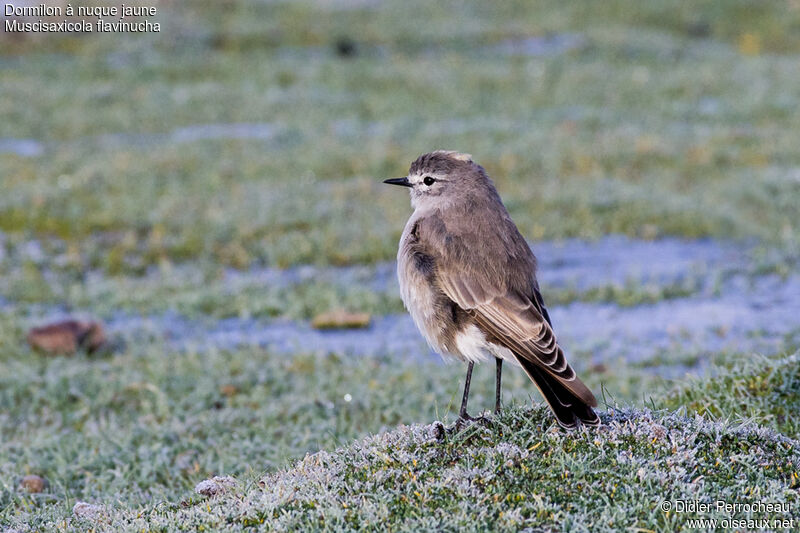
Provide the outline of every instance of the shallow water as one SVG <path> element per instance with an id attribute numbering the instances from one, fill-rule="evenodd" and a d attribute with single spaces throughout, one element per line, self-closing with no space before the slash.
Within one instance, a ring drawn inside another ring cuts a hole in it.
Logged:
<path id="1" fill-rule="evenodd" d="M 0 138 L 0 154 L 5 153 L 11 153 L 23 157 L 36 157 L 40 155 L 44 152 L 44 146 L 41 142 L 31 139 Z"/>
<path id="2" fill-rule="evenodd" d="M 538 243 L 534 248 L 540 260 L 540 276 L 545 293 L 549 287 L 572 286 L 582 288 L 623 283 L 666 283 L 692 275 L 715 280 L 690 297 L 659 301 L 653 304 L 624 307 L 615 304 L 578 302 L 549 308 L 560 343 L 581 364 L 626 361 L 644 366 L 669 364 L 672 359 L 696 358 L 702 364 L 721 351 L 773 353 L 800 341 L 800 276 L 793 275 L 785 279 L 775 276 L 754 277 L 744 273 L 748 266 L 746 249 L 728 242 L 679 240 L 637 241 L 622 237 L 609 237 L 590 243 L 574 240 Z M 358 330 L 317 331 L 302 321 L 230 318 L 221 320 L 190 319 L 174 313 L 143 317 L 120 312 L 107 320 L 110 332 L 130 338 L 155 337 L 177 350 L 231 349 L 242 346 L 261 346 L 280 354 L 305 353 L 435 358 L 407 314 L 374 317 L 370 328 Z M 366 286 L 377 291 L 398 291 L 392 263 L 378 265 L 329 268 L 305 266 L 284 270 L 262 269 L 244 272 L 228 271 L 225 282 L 234 286 L 241 283 L 284 285 L 314 280 Z M 42 313 L 49 318 L 60 318 L 65 313 L 50 309 Z"/>
<path id="3" fill-rule="evenodd" d="M 531 246 L 538 259 L 538 277 L 543 288 L 569 286 L 582 289 L 611 284 L 623 284 L 630 281 L 668 284 L 690 277 L 707 277 L 732 269 L 746 267 L 748 248 L 731 243 L 717 241 L 709 239 L 691 240 L 668 238 L 650 241 L 636 240 L 621 236 L 608 236 L 593 242 L 588 242 L 575 239 L 535 243 Z"/>
<path id="4" fill-rule="evenodd" d="M 665 284 L 677 282 L 687 278 L 705 278 L 720 274 L 727 270 L 747 267 L 747 249 L 730 243 L 722 243 L 708 239 L 690 241 L 672 238 L 649 241 L 634 240 L 623 236 L 607 236 L 592 242 L 573 239 L 535 243 L 531 246 L 539 260 L 538 278 L 545 291 L 549 288 L 572 288 L 583 290 L 610 285 L 622 285 L 629 282 Z M 226 281 L 234 286 L 255 283 L 283 286 L 312 281 L 349 285 L 356 284 L 378 292 L 398 291 L 394 261 L 369 266 L 363 265 L 340 267 L 299 266 L 286 269 L 263 268 L 246 271 L 228 270 L 225 275 Z"/>
<path id="5" fill-rule="evenodd" d="M 642 363 L 671 351 L 703 357 L 721 350 L 772 353 L 783 348 L 786 335 L 800 336 L 800 275 L 786 280 L 773 277 L 760 279 L 752 286 L 742 277 L 731 280 L 719 296 L 701 296 L 663 301 L 650 305 L 626 307 L 603 303 L 575 303 L 549 309 L 561 343 L 568 352 L 580 352 L 593 363 L 623 360 Z M 150 317 L 139 317 L 120 313 L 108 321 L 112 331 L 160 337 L 177 349 L 200 350 L 213 348 L 228 349 L 246 345 L 266 347 L 278 353 L 290 354 L 299 352 L 353 355 L 384 355 L 410 357 L 426 357 L 433 356 L 407 314 L 375 317 L 369 329 L 318 331 L 305 322 L 230 318 L 216 321 L 188 319 L 172 313 Z"/>
<path id="6" fill-rule="evenodd" d="M 547 35 L 506 40 L 492 47 L 492 51 L 505 55 L 518 56 L 535 56 L 533 57 L 559 55 L 581 47 L 585 46 L 587 41 L 583 35 L 572 33 L 559 33 Z"/>
<path id="7" fill-rule="evenodd" d="M 177 143 L 192 142 L 200 140 L 219 140 L 246 139 L 267 140 L 271 139 L 275 136 L 277 129 L 275 125 L 267 123 L 231 123 L 229 124 L 203 124 L 188 126 L 174 130 L 170 135 L 171 140 Z"/>

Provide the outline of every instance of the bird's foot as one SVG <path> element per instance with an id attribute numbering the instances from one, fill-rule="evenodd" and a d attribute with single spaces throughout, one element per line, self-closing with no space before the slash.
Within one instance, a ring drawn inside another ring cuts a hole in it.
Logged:
<path id="1" fill-rule="evenodd" d="M 467 426 L 476 423 L 486 426 L 490 426 L 492 422 L 491 416 L 484 414 L 474 417 L 464 412 L 459 415 L 459 417 L 454 424 L 454 425 L 447 429 L 458 431 Z"/>

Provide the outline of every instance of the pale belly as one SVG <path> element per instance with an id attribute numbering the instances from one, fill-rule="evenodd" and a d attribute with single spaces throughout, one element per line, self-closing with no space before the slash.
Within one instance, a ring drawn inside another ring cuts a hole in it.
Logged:
<path id="1" fill-rule="evenodd" d="M 416 326 L 433 350 L 441 354 L 447 353 L 450 349 L 447 345 L 445 328 L 437 313 L 437 306 L 441 297 L 436 291 L 432 290 L 428 281 L 423 274 L 416 269 L 411 258 L 398 256 L 398 278 L 401 296 L 405 307 L 409 312 Z"/>
<path id="2" fill-rule="evenodd" d="M 455 338 L 455 353 L 442 354 L 444 358 L 453 357 L 461 361 L 478 363 L 483 362 L 490 358 L 497 358 L 505 360 L 519 367 L 520 365 L 512 351 L 502 346 L 487 341 L 485 336 L 476 325 L 471 324 L 458 333 Z"/>

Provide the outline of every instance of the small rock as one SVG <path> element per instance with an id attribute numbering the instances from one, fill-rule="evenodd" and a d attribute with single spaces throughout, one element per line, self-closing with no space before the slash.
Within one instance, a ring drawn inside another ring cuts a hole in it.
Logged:
<path id="1" fill-rule="evenodd" d="M 203 481 L 197 484 L 195 488 L 195 492 L 201 495 L 211 497 L 223 494 L 237 485 L 237 483 L 235 479 L 229 476 L 217 476 Z"/>
<path id="2" fill-rule="evenodd" d="M 91 504 L 86 502 L 78 501 L 74 506 L 72 511 L 74 516 L 89 519 L 94 519 L 99 517 L 105 513 L 105 509 L 102 505 Z"/>
<path id="3" fill-rule="evenodd" d="M 221 386 L 219 390 L 221 395 L 228 397 L 231 397 L 237 394 L 239 391 L 238 387 L 232 384 L 228 384 Z"/>
<path id="4" fill-rule="evenodd" d="M 28 475 L 23 477 L 20 483 L 20 489 L 27 491 L 29 493 L 41 493 L 46 489 L 48 485 L 47 481 L 43 478 L 37 475 Z"/>
<path id="5" fill-rule="evenodd" d="M 368 313 L 355 313 L 342 310 L 336 310 L 328 312 L 322 313 L 314 317 L 311 324 L 314 329 L 350 329 L 365 328 L 369 326 L 371 317 Z"/>
<path id="6" fill-rule="evenodd" d="M 32 348 L 47 354 L 72 354 L 81 349 L 87 350 L 90 354 L 105 345 L 107 341 L 102 323 L 92 321 L 88 322 L 73 320 L 62 321 L 31 329 L 27 337 L 28 342 Z"/>

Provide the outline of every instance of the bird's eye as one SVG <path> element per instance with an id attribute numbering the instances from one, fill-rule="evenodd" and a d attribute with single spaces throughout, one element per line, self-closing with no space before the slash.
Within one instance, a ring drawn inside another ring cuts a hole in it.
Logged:
<path id="1" fill-rule="evenodd" d="M 436 181 L 433 177 L 429 176 L 427 176 L 423 179 L 423 183 L 427 186 L 431 186 Z"/>

